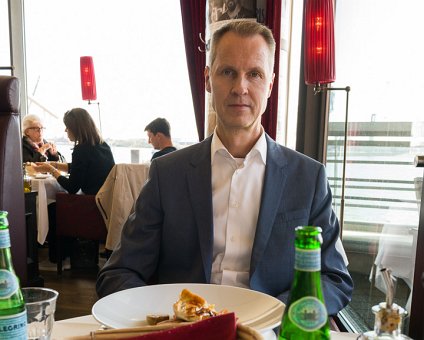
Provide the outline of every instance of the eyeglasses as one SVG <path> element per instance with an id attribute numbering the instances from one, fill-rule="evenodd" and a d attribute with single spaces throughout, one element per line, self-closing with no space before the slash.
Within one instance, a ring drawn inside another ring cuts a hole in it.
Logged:
<path id="1" fill-rule="evenodd" d="M 31 127 L 27 129 L 33 130 L 39 132 L 43 131 L 44 130 L 46 129 L 43 127 Z"/>

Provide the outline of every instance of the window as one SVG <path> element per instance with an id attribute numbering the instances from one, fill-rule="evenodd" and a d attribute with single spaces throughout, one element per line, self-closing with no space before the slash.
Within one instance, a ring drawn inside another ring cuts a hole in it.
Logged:
<path id="1" fill-rule="evenodd" d="M 5 75 L 11 75 L 11 70 L 8 68 L 11 66 L 10 57 L 10 52 L 9 29 L 8 6 L 8 0 L 0 0 L 0 74 Z"/>
<path id="2" fill-rule="evenodd" d="M 164 2 L 129 0 L 120 2 L 103 0 L 59 2 L 54 0 L 25 1 L 26 52 L 28 99 L 28 112 L 43 116 L 47 129 L 44 136 L 59 143 L 58 148 L 70 160 L 71 146 L 67 141 L 62 118 L 65 112 L 74 107 L 83 107 L 91 113 L 98 126 L 102 128 L 102 134 L 111 146 L 117 163 L 130 162 L 132 149 L 142 150 L 140 162 L 150 160 L 152 148 L 148 145 L 144 128 L 150 121 L 158 117 L 165 117 L 170 121 L 173 140 L 180 147 L 198 141 L 187 71 L 179 1 Z M 96 76 L 97 94 L 99 105 L 83 101 L 81 95 L 79 61 L 84 54 L 93 57 Z"/>
<path id="3" fill-rule="evenodd" d="M 337 82 L 334 87 L 351 86 L 348 123 L 349 131 L 347 154 L 343 241 L 349 260 L 349 270 L 355 282 L 355 288 L 352 301 L 345 310 L 360 331 L 372 329 L 375 320 L 370 307 L 385 300 L 385 289 L 379 269 L 383 267 L 391 268 L 397 280 L 395 302 L 406 309 L 410 308 L 419 215 L 419 207 L 422 182 L 422 169 L 415 168 L 413 164 L 415 154 L 424 154 L 424 118 L 419 100 L 424 90 L 424 85 L 417 75 L 424 74 L 422 62 L 424 55 L 423 50 L 413 41 L 419 41 L 421 29 L 421 14 L 424 10 L 424 3 L 420 0 L 413 0 L 406 2 L 381 0 L 377 1 L 356 0 L 352 1 L 338 1 L 336 9 L 336 42 Z M 327 170 L 335 201 L 335 207 L 340 217 L 340 204 L 344 123 L 346 95 L 343 91 L 331 91 L 329 132 L 327 155 Z M 403 330 L 407 334 L 407 319 Z"/>
<path id="4" fill-rule="evenodd" d="M 282 7 L 280 53 L 279 88 L 279 93 L 277 131 L 276 139 L 278 143 L 294 149 L 296 144 L 296 131 L 299 94 L 299 76 L 302 29 L 303 1 L 294 1 L 282 0 Z"/>

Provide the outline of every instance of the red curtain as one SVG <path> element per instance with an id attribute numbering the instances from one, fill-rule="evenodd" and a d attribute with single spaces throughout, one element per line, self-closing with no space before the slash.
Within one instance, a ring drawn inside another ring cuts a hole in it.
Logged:
<path id="1" fill-rule="evenodd" d="M 265 22 L 266 26 L 272 30 L 276 42 L 275 63 L 274 67 L 275 77 L 272 93 L 268 101 L 267 109 L 262 117 L 262 124 L 265 130 L 274 140 L 276 139 L 278 106 L 279 72 L 280 46 L 281 17 L 281 0 L 267 0 Z"/>
<path id="2" fill-rule="evenodd" d="M 205 93 L 204 70 L 206 62 L 206 53 L 199 51 L 198 46 L 204 51 L 205 47 L 201 42 L 199 34 L 205 39 L 206 15 L 206 0 L 180 0 L 186 55 L 190 83 L 193 101 L 193 104 L 199 141 L 204 140 L 205 122 Z"/>

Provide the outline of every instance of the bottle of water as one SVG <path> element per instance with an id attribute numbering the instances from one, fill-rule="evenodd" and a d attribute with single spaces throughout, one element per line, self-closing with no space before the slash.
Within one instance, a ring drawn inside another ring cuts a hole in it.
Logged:
<path id="1" fill-rule="evenodd" d="M 330 339 L 330 330 L 327 310 L 324 301 L 321 285 L 321 245 L 322 241 L 321 232 L 321 228 L 309 226 L 296 227 L 295 250 L 295 274 L 288 302 L 283 317 L 279 340 L 323 340 Z"/>
<path id="2" fill-rule="evenodd" d="M 7 211 L 0 211 L 0 339 L 27 340 L 27 318 L 24 300 L 19 284 L 19 280 L 14 271 L 12 261 L 10 246 L 10 238 L 8 226 Z"/>
<path id="3" fill-rule="evenodd" d="M 31 179 L 28 174 L 26 170 L 26 164 L 23 164 L 23 174 L 24 192 L 27 193 L 28 193 L 32 191 L 31 186 Z"/>

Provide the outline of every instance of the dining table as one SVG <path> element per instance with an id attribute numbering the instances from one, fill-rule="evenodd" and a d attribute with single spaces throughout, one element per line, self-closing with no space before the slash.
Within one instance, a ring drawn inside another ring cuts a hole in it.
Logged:
<path id="1" fill-rule="evenodd" d="M 83 336 L 89 335 L 90 333 L 102 328 L 102 325 L 91 315 L 87 315 L 78 317 L 56 321 L 54 325 L 51 339 L 54 340 L 71 339 L 72 337 Z M 358 335 L 354 333 L 340 332 L 336 332 L 332 331 L 331 336 L 331 340 L 350 340 L 357 339 Z"/>
<path id="2" fill-rule="evenodd" d="M 66 190 L 60 186 L 60 185 L 54 177 L 48 174 L 38 174 L 31 177 L 31 190 L 37 192 L 36 206 L 37 224 L 37 242 L 42 245 L 45 241 L 48 233 L 49 228 L 48 205 L 56 200 L 56 193 L 61 192 L 66 192 Z"/>

